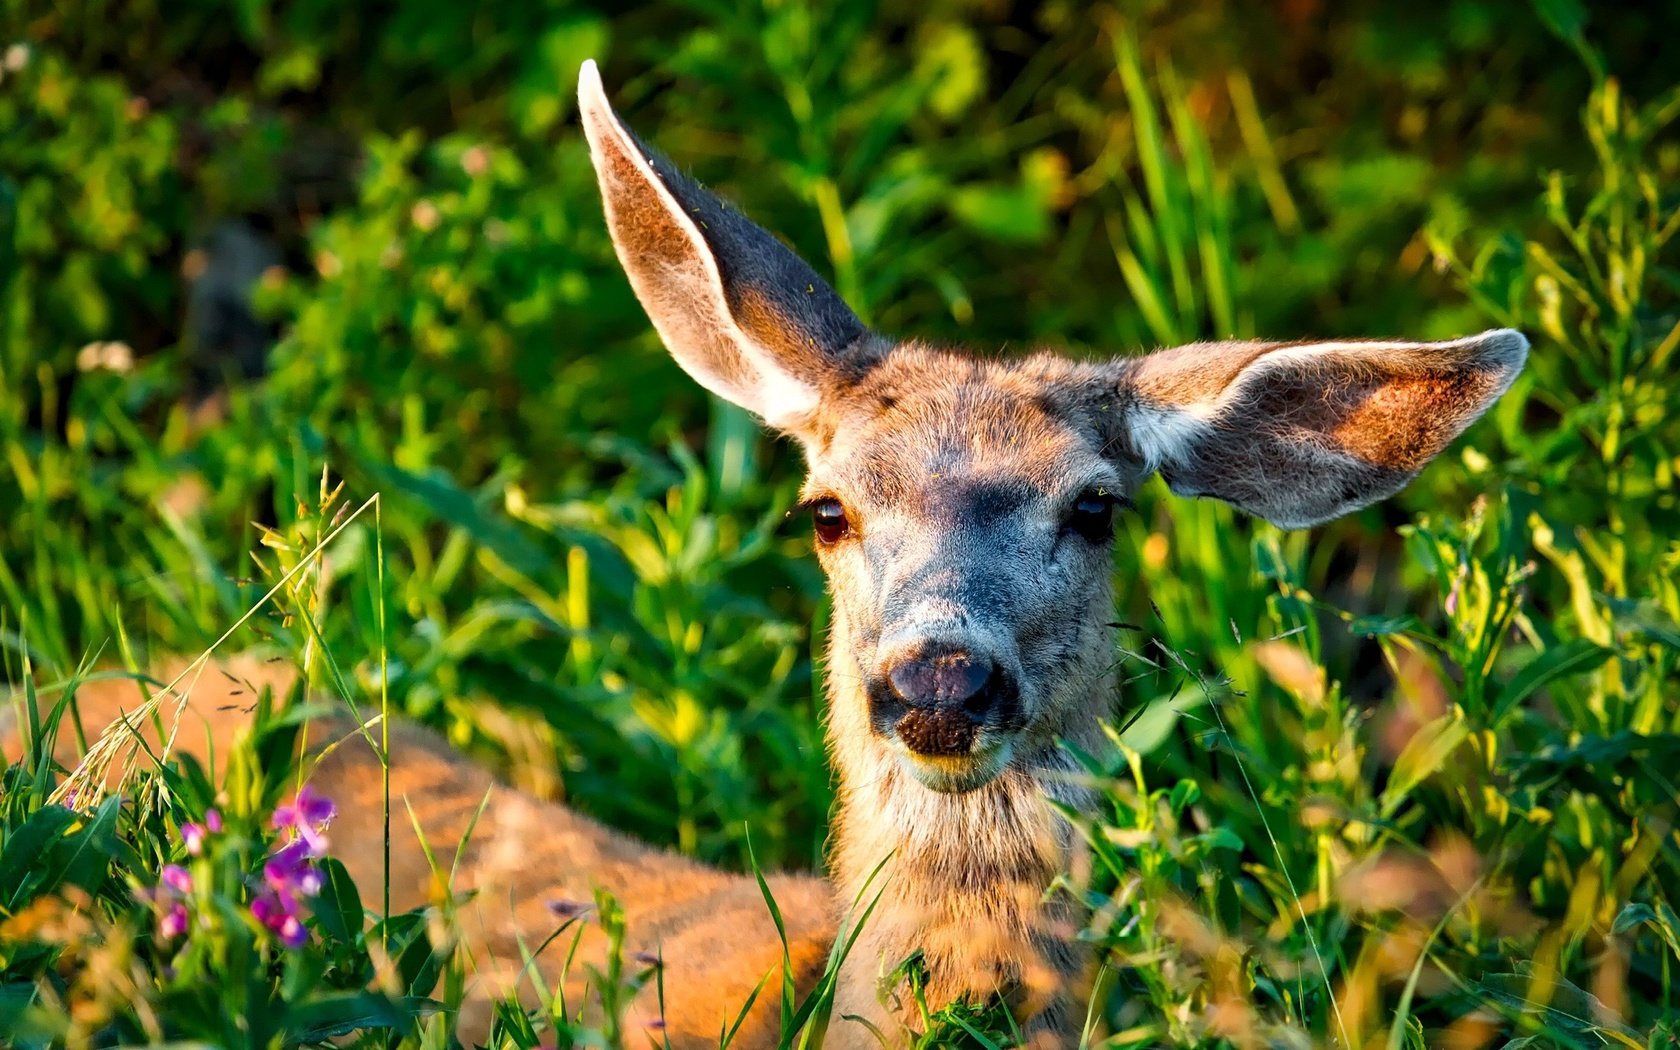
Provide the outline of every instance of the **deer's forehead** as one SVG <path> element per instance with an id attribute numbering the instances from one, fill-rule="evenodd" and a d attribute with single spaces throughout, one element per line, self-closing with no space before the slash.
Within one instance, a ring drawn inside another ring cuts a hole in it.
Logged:
<path id="1" fill-rule="evenodd" d="M 1002 512 L 1018 507 L 1038 496 L 1060 493 L 1102 463 L 1095 436 L 1052 384 L 1002 365 L 958 355 L 931 355 L 877 370 L 825 403 L 811 462 L 811 486 L 844 488 L 855 498 L 874 504 L 939 507 L 954 501 L 984 505 Z"/>

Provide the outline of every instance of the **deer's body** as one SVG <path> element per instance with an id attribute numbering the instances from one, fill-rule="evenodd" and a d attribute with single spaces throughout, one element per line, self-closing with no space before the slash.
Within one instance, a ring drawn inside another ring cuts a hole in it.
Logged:
<path id="1" fill-rule="evenodd" d="M 912 1017 L 903 987 L 882 989 L 881 976 L 918 950 L 927 964 L 929 1005 L 1003 995 L 1035 1045 L 1071 1043 L 1083 1018 L 1081 916 L 1070 896 L 1046 891 L 1068 866 L 1077 836 L 1054 802 L 1078 812 L 1091 804 L 1063 742 L 1098 752 L 1113 696 L 1111 517 L 1143 476 L 1159 471 L 1179 494 L 1212 496 L 1291 528 L 1314 524 L 1394 493 L 1500 395 L 1522 367 L 1527 342 L 1508 330 L 1445 343 L 1212 343 L 1098 363 L 1041 354 L 1014 361 L 940 350 L 871 333 L 806 264 L 640 143 L 612 113 L 591 63 L 581 77 L 580 106 L 615 243 L 633 286 L 674 357 L 698 382 L 801 442 L 810 468 L 804 494 L 835 603 L 829 654 L 829 746 L 841 785 L 827 880 L 783 875 L 770 881 L 787 923 L 797 982 L 815 980 L 854 901 L 879 899 L 839 977 L 832 1046 L 873 1045 L 858 1016 L 890 1036 Z M 624 903 L 632 948 L 663 955 L 666 1032 L 673 1046 L 711 1046 L 762 976 L 780 971 L 781 945 L 754 881 L 637 844 L 568 811 L 499 787 L 426 733 L 397 733 L 392 796 L 413 806 L 428 836 L 452 849 L 487 791 L 491 798 L 455 886 L 479 890 L 466 922 L 475 950 L 516 967 L 520 939 L 534 948 L 557 925 L 548 900 L 587 900 L 599 884 Z M 336 849 L 364 888 L 379 882 L 379 768 L 362 747 L 338 748 L 313 776 L 340 804 Z M 402 834 L 392 862 L 393 909 L 429 900 L 431 878 L 412 836 Z M 210 671 L 191 703 L 214 724 L 183 742 L 192 749 L 230 730 L 224 678 Z M 775 1045 L 779 997 L 773 977 L 736 1046 Z M 105 683 L 80 695 L 90 723 L 136 693 Z M 658 1007 L 645 995 L 638 1007 L 649 1020 Z"/>
<path id="2" fill-rule="evenodd" d="M 664 1014 L 672 1047 L 716 1047 L 720 1026 L 733 1021 L 761 978 L 782 972 L 782 947 L 756 882 L 638 842 L 560 806 L 505 787 L 431 731 L 398 723 L 391 730 L 391 816 L 390 903 L 393 913 L 460 899 L 453 926 L 470 957 L 473 984 L 458 1023 L 464 1042 L 485 1035 L 493 997 L 518 993 L 530 1003 L 535 990 L 522 961 L 567 919 L 564 913 L 593 904 L 596 887 L 610 891 L 626 912 L 626 955 L 655 952 L 664 959 Z M 347 714 L 311 724 L 306 745 L 310 784 L 338 807 L 329 832 L 332 855 L 344 863 L 369 907 L 380 909 L 384 875 L 381 766 Z M 284 697 L 296 678 L 287 666 L 242 654 L 187 673 L 175 690 L 186 702 L 176 715 L 174 702 L 164 703 L 165 725 L 180 725 L 174 751 L 208 762 L 226 757 L 236 735 L 249 727 L 255 692 L 267 687 Z M 769 875 L 768 883 L 784 913 L 795 972 L 807 984 L 823 969 L 834 928 L 827 882 L 805 875 Z M 127 677 L 106 677 L 81 684 L 75 706 L 84 725 L 97 730 L 139 706 L 148 693 Z M 570 1003 L 592 1002 L 584 987 L 587 968 L 605 963 L 606 938 L 587 916 L 575 926 L 585 934 L 566 988 Z M 744 1047 L 774 1046 L 779 997 L 772 977 L 738 1043 Z M 570 944 L 569 932 L 539 956 L 538 970 L 553 990 Z M 632 1033 L 662 1015 L 652 987 L 636 1002 L 627 1019 Z M 170 659 L 150 669 L 151 676 L 167 684 L 189 666 Z M 58 734 L 59 760 L 70 767 L 78 760 L 73 732 Z M 450 884 L 440 885 L 412 825 L 417 822 Z M 18 757 L 16 734 L 3 732 L 8 762 Z M 155 752 L 162 738 L 149 723 L 142 734 Z M 467 844 L 454 867 L 457 844 Z"/>

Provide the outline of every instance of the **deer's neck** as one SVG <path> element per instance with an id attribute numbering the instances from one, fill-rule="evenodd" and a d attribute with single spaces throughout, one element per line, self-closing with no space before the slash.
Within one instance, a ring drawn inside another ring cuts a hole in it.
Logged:
<path id="1" fill-rule="evenodd" d="M 1054 803 L 1087 812 L 1093 800 L 1071 756 L 1056 742 L 1059 736 L 1096 750 L 1101 741 L 1099 692 L 1113 687 L 1100 673 L 1088 679 L 1093 702 L 1073 706 L 1082 721 L 1065 723 L 1041 739 L 1018 743 L 1009 766 L 992 782 L 962 795 L 936 793 L 915 780 L 868 726 L 862 676 L 844 647 L 845 626 L 837 620 L 831 647 L 829 742 L 840 780 L 840 800 L 832 836 L 831 872 L 845 929 L 874 902 L 844 973 L 842 1004 L 866 1017 L 880 1012 L 873 1002 L 877 977 L 918 951 L 928 967 L 928 995 L 934 1006 L 957 998 L 980 999 L 998 991 L 1051 1011 L 1077 979 L 1084 957 L 1074 938 L 1080 918 L 1069 894 L 1045 894 L 1058 875 L 1067 871 L 1078 834 Z"/>

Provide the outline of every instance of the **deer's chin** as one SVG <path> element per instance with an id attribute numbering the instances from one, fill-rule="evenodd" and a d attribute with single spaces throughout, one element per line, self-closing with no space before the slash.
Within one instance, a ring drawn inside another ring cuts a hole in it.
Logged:
<path id="1" fill-rule="evenodd" d="M 994 780 L 1007 766 L 1012 750 L 1012 742 L 1006 739 L 994 742 L 987 742 L 970 754 L 961 756 L 932 756 L 916 754 L 907 748 L 898 748 L 898 759 L 910 774 L 926 788 L 944 794 L 960 794 L 975 790 Z"/>

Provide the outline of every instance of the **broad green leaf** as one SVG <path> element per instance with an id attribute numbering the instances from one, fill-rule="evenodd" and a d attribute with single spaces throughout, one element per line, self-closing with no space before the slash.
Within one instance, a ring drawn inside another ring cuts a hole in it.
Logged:
<path id="1" fill-rule="evenodd" d="M 1416 787 L 1439 770 L 1450 756 L 1469 736 L 1469 727 L 1458 713 L 1450 712 L 1420 727 L 1402 750 L 1395 762 L 1380 802 L 1380 811 L 1385 818 L 1392 817 Z"/>
<path id="2" fill-rule="evenodd" d="M 363 929 L 365 915 L 358 890 L 344 865 L 335 858 L 328 857 L 320 861 L 324 885 L 313 903 L 314 915 L 325 933 L 335 941 L 351 946 L 357 944 Z"/>
<path id="3" fill-rule="evenodd" d="M 1555 680 L 1595 668 L 1613 655 L 1612 651 L 1584 639 L 1576 639 L 1544 651 L 1513 676 L 1494 703 L 1491 724 L 1497 726 L 1523 702 L 1544 686 Z"/>
<path id="4" fill-rule="evenodd" d="M 379 1029 L 408 1030 L 418 1020 L 441 1008 L 439 1003 L 425 997 L 409 996 L 393 999 L 373 993 L 361 992 L 319 998 L 295 1008 L 289 1015 L 287 1028 L 291 1039 L 298 1043 L 313 1043 L 332 1039 L 362 1030 Z"/>

